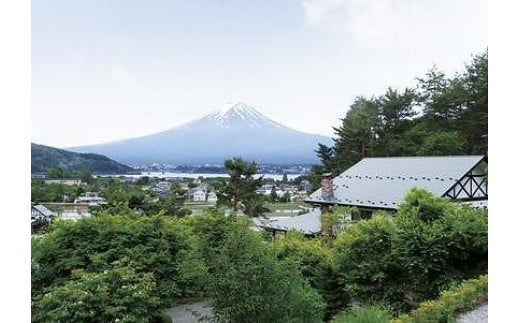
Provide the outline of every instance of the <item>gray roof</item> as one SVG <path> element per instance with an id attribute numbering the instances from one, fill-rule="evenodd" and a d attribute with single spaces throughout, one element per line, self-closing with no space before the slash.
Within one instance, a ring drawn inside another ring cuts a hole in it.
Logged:
<path id="1" fill-rule="evenodd" d="M 485 156 L 441 156 L 437 157 L 393 157 L 365 158 L 335 178 L 333 184 L 333 197 L 322 198 L 320 189 L 310 195 L 306 202 L 339 204 L 384 209 L 395 209 L 410 189 L 416 187 L 426 189 L 439 196 L 443 196 L 459 179 L 483 160 Z"/>
<path id="2" fill-rule="evenodd" d="M 44 216 L 48 217 L 53 215 L 53 212 L 51 211 L 43 205 L 39 204 L 37 205 L 31 206 Z"/>
<path id="3" fill-rule="evenodd" d="M 321 223 L 320 218 L 321 212 L 319 208 L 315 208 L 304 214 L 286 219 L 282 219 L 274 221 L 268 223 L 263 225 L 264 229 L 272 230 L 287 231 L 292 229 L 300 232 L 307 235 L 311 235 L 318 234 L 321 230 Z"/>

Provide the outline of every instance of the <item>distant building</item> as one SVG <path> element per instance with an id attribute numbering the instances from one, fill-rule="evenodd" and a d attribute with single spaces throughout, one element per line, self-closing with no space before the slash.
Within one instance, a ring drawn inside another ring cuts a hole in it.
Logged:
<path id="1" fill-rule="evenodd" d="M 206 189 L 202 187 L 197 187 L 190 189 L 188 192 L 189 197 L 189 201 L 198 202 L 205 202 L 206 200 Z"/>
<path id="2" fill-rule="evenodd" d="M 157 194 L 161 196 L 165 196 L 170 194 L 171 190 L 171 186 L 172 186 L 171 182 L 167 181 L 161 181 L 157 183 L 152 190 Z"/>
<path id="3" fill-rule="evenodd" d="M 312 185 L 311 184 L 309 180 L 302 180 L 300 183 L 300 187 L 306 191 L 309 191 L 310 190 Z"/>
<path id="4" fill-rule="evenodd" d="M 276 193 L 278 197 L 281 197 L 284 193 L 284 191 L 273 184 L 265 184 L 256 190 L 257 195 L 258 194 L 261 194 L 266 196 L 270 196 L 273 189 L 274 188 Z"/>
<path id="5" fill-rule="evenodd" d="M 106 200 L 98 195 L 98 193 L 94 192 L 86 192 L 86 193 L 80 196 L 74 200 L 74 203 L 79 204 L 87 204 L 92 206 L 103 205 L 101 204 L 106 204 Z"/>
<path id="6" fill-rule="evenodd" d="M 37 224 L 38 222 L 43 221 L 50 221 L 51 219 L 54 215 L 55 214 L 43 205 L 39 204 L 36 205 L 32 205 L 31 208 L 31 225 L 33 226 Z"/>
<path id="7" fill-rule="evenodd" d="M 45 179 L 44 182 L 46 184 L 56 184 L 73 185 L 81 185 L 82 183 L 81 179 Z"/>
<path id="8" fill-rule="evenodd" d="M 217 197 L 216 193 L 215 192 L 211 192 L 207 194 L 207 202 L 210 203 L 217 203 L 218 198 Z"/>

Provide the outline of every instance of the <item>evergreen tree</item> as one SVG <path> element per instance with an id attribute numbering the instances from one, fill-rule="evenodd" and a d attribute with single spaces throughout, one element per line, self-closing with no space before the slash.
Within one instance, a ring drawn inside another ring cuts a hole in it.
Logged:
<path id="1" fill-rule="evenodd" d="M 278 198 L 278 196 L 276 191 L 276 187 L 274 184 L 271 189 L 270 196 L 272 202 L 276 202 Z"/>
<path id="2" fill-rule="evenodd" d="M 257 172 L 258 168 L 256 162 L 245 162 L 242 158 L 236 157 L 230 160 L 226 160 L 224 164 L 227 171 L 230 177 L 225 186 L 221 188 L 218 194 L 218 204 L 230 206 L 235 212 L 239 210 L 239 206 L 243 206 L 245 213 L 250 216 L 255 216 L 262 211 L 260 196 L 255 192 L 262 184 L 263 179 L 261 178 L 255 179 L 254 176 Z"/>
<path id="3" fill-rule="evenodd" d="M 284 172 L 282 179 L 283 184 L 284 183 L 288 183 L 289 182 L 287 172 Z"/>
<path id="4" fill-rule="evenodd" d="M 318 149 L 316 150 L 315 151 L 322 164 L 324 167 L 324 171 L 327 172 L 331 172 L 333 168 L 333 148 L 320 143 L 318 145 Z"/>
<path id="5" fill-rule="evenodd" d="M 382 96 L 369 98 L 357 97 L 344 117 L 340 126 L 334 129 L 335 135 L 333 148 L 320 143 L 315 151 L 321 163 L 313 166 L 308 177 L 314 188 L 317 188 L 320 174 L 331 171 L 336 175 L 366 157 L 381 156 L 449 155 L 456 154 L 487 154 L 488 74 L 488 54 L 487 49 L 484 53 L 474 56 L 472 61 L 466 65 L 465 71 L 450 78 L 434 66 L 423 78 L 418 78 L 417 89 L 405 88 L 402 92 L 389 87 Z"/>
<path id="6" fill-rule="evenodd" d="M 334 147 L 335 160 L 334 167 L 334 172 L 338 173 L 356 163 L 360 160 L 372 154 L 375 147 L 377 135 L 377 130 L 380 126 L 380 121 L 378 117 L 378 107 L 375 99 L 367 99 L 363 97 L 358 97 L 352 105 L 344 118 L 340 127 L 334 129 L 336 135 Z"/>

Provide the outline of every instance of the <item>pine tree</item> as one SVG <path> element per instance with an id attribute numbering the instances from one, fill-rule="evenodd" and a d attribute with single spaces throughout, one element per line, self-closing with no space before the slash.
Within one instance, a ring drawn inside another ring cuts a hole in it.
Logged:
<path id="1" fill-rule="evenodd" d="M 260 196 L 255 192 L 262 184 L 263 178 L 254 179 L 254 176 L 257 172 L 258 168 L 256 162 L 245 162 L 242 158 L 236 157 L 230 160 L 226 160 L 224 164 L 227 171 L 230 177 L 226 185 L 222 188 L 218 194 L 218 204 L 230 206 L 235 212 L 238 211 L 239 207 L 243 206 L 245 213 L 250 216 L 256 216 L 262 209 Z"/>

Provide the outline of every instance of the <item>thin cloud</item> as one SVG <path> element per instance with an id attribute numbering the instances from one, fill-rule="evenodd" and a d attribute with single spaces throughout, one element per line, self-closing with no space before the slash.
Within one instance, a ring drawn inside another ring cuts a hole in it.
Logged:
<path id="1" fill-rule="evenodd" d="M 453 44 L 455 40 L 465 42 L 465 38 L 472 38 L 471 31 L 477 36 L 482 38 L 481 30 L 485 32 L 487 24 L 486 1 L 482 0 L 457 0 L 453 1 L 441 0 L 425 0 L 421 1 L 399 0 L 304 0 L 302 4 L 305 14 L 305 20 L 309 26 L 330 31 L 340 31 L 346 34 L 351 42 L 369 49 L 378 50 L 412 46 L 420 50 L 428 51 L 432 48 L 437 50 L 446 43 Z"/>

